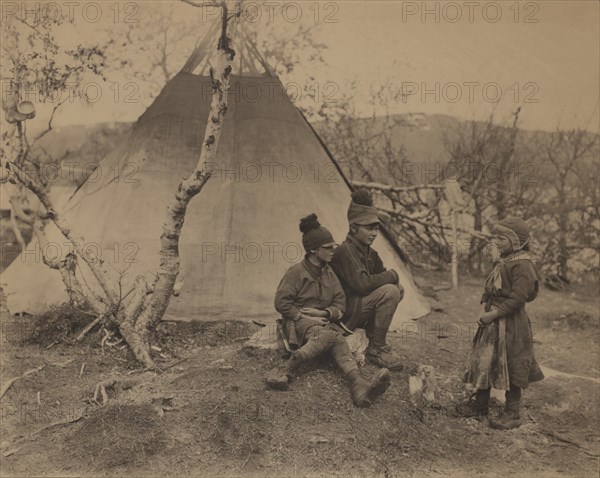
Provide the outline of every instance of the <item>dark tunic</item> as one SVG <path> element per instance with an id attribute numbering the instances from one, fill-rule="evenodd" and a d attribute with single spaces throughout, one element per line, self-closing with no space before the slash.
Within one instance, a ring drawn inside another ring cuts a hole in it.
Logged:
<path id="1" fill-rule="evenodd" d="M 360 243 L 349 234 L 345 241 L 335 250 L 331 266 L 340 281 L 346 296 L 346 312 L 343 320 L 350 329 L 354 329 L 360 321 L 362 305 L 362 297 L 367 296 L 376 289 L 384 285 L 398 283 L 398 276 L 396 272 L 391 270 L 386 270 L 377 252 L 370 247 Z"/>
<path id="2" fill-rule="evenodd" d="M 485 291 L 480 301 L 498 309 L 502 317 L 506 317 L 506 350 L 509 379 L 511 383 L 521 388 L 527 388 L 529 383 L 543 379 L 543 375 L 534 357 L 532 331 L 528 315 L 525 309 L 525 304 L 535 299 L 539 289 L 539 283 L 535 268 L 530 260 L 515 260 L 503 263 L 499 270 L 502 280 L 502 287 L 498 291 L 491 281 L 487 281 Z"/>

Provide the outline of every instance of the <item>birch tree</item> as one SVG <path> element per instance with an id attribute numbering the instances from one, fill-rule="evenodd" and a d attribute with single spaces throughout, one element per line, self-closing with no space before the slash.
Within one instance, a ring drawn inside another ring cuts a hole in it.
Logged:
<path id="1" fill-rule="evenodd" d="M 62 271 L 63 279 L 70 277 L 71 271 L 80 266 L 77 261 L 84 259 L 103 294 L 98 297 L 93 296 L 76 282 L 65 283 L 72 300 L 84 300 L 98 316 L 98 321 L 107 321 L 114 325 L 128 344 L 137 359 L 148 368 L 154 368 L 155 364 L 150 354 L 149 334 L 160 322 L 169 303 L 179 271 L 180 262 L 178 249 L 179 239 L 183 226 L 187 207 L 192 199 L 199 194 L 211 176 L 211 171 L 205 166 L 213 162 L 219 143 L 221 130 L 226 112 L 232 65 L 235 53 L 232 47 L 232 36 L 240 15 L 240 1 L 236 1 L 231 12 L 228 2 L 195 2 L 185 1 L 195 7 L 216 6 L 220 8 L 220 32 L 217 45 L 216 66 L 211 69 L 212 87 L 211 107 L 200 154 L 195 168 L 188 177 L 181 181 L 168 206 L 167 214 L 162 228 L 159 269 L 153 272 L 136 277 L 133 288 L 123 293 L 117 279 L 103 266 L 103 262 L 93 260 L 81 249 L 86 240 L 73 224 L 69 224 L 53 203 L 44 184 L 22 168 L 22 160 L 26 145 L 22 140 L 18 156 L 2 158 L 3 175 L 6 179 L 23 185 L 37 197 L 43 207 L 43 215 L 35 220 L 51 220 L 72 246 L 74 253 L 60 263 L 47 265 Z M 24 121 L 19 120 L 16 126 L 22 130 Z"/>
<path id="2" fill-rule="evenodd" d="M 104 46 L 93 43 L 82 44 L 79 40 L 60 45 L 54 33 L 59 29 L 68 31 L 72 24 L 66 17 L 43 14 L 25 15 L 17 13 L 3 17 L 1 28 L 2 45 L 0 52 L 3 122 L 0 162 L 10 161 L 36 178 L 44 189 L 49 190 L 48 179 L 43 171 L 51 163 L 57 166 L 56 159 L 40 148 L 38 142 L 52 130 L 55 117 L 67 101 L 85 100 L 85 96 L 80 95 L 77 86 L 85 75 L 103 78 L 105 54 Z M 25 242 L 21 234 L 21 225 L 35 226 L 31 213 L 36 207 L 32 196 L 28 195 L 23 184 L 17 181 L 9 181 L 7 175 L 3 174 L 2 181 L 10 196 L 11 224 L 21 251 L 25 249 Z M 34 136 L 28 134 L 26 121 L 36 116 L 35 105 L 49 105 L 45 114 L 46 126 Z M 36 235 L 44 234 L 45 218 L 38 218 L 38 223 L 34 229 Z"/>

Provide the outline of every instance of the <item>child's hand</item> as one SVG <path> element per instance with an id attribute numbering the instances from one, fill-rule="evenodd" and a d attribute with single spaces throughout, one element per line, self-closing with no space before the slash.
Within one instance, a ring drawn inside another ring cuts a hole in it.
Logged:
<path id="1" fill-rule="evenodd" d="M 322 317 L 312 316 L 301 312 L 298 316 L 296 320 L 296 321 L 302 319 L 310 319 L 314 321 L 317 321 L 322 324 L 327 324 L 329 323 L 329 319 Z"/>
<path id="2" fill-rule="evenodd" d="M 320 310 L 320 309 L 306 307 L 299 310 L 303 315 L 311 317 L 317 317 L 326 318 L 330 315 L 329 314 L 326 310 Z"/>
<path id="3" fill-rule="evenodd" d="M 493 311 L 486 312 L 481 314 L 478 320 L 478 324 L 481 325 L 487 325 L 491 323 L 499 317 L 497 310 L 491 310 Z"/>

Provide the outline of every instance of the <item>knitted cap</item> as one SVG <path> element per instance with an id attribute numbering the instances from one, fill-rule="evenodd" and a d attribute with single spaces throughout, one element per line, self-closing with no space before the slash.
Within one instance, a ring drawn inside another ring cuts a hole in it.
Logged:
<path id="1" fill-rule="evenodd" d="M 347 214 L 349 224 L 363 225 L 367 225 L 381 222 L 378 215 L 377 209 L 372 204 L 371 196 L 368 190 L 363 188 L 355 190 L 352 194 L 352 200 L 350 203 Z"/>
<path id="2" fill-rule="evenodd" d="M 510 216 L 498 222 L 493 228 L 493 232 L 507 236 L 510 240 L 514 251 L 522 249 L 529 240 L 530 236 L 529 232 L 529 228 L 526 222 L 521 218 Z"/>
<path id="3" fill-rule="evenodd" d="M 302 242 L 306 252 L 317 249 L 323 245 L 326 244 L 335 242 L 332 235 L 329 230 L 322 226 L 318 223 L 317 215 L 314 213 L 300 220 L 300 230 L 303 234 L 302 238 Z"/>

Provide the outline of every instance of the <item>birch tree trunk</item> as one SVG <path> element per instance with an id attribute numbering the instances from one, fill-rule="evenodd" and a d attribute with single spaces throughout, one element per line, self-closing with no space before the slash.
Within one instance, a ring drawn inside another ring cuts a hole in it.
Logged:
<path id="1" fill-rule="evenodd" d="M 22 184 L 35 194 L 46 210 L 46 217 L 52 220 L 64 236 L 73 246 L 77 254 L 85 261 L 106 297 L 105 309 L 102 313 L 102 317 L 110 317 L 130 347 L 136 359 L 149 368 L 156 368 L 150 354 L 149 337 L 150 331 L 158 325 L 168 306 L 180 270 L 179 241 L 189 203 L 202 189 L 211 176 L 211 172 L 205 166 L 213 160 L 218 147 L 222 127 L 226 111 L 232 64 L 235 55 L 228 32 L 229 21 L 235 27 L 241 13 L 240 1 L 235 2 L 235 11 L 231 15 L 224 0 L 221 4 L 210 3 L 221 8 L 221 31 L 217 47 L 218 57 L 218 68 L 210 71 L 213 82 L 212 101 L 199 159 L 193 172 L 180 183 L 173 199 L 169 203 L 161 237 L 160 264 L 151 283 L 143 276 L 138 276 L 126 304 L 117 291 L 116 285 L 102 265 L 103 261 L 89 258 L 82 249 L 85 241 L 55 208 L 47 192 L 46 187 L 23 171 L 18 162 L 7 162 L 6 169 Z M 49 267 L 59 270 L 65 283 L 74 286 L 67 289 L 72 300 L 78 304 L 87 299 L 86 294 L 76 278 L 75 273 L 77 259 L 74 254 L 61 262 L 45 261 Z M 39 219 L 36 223 L 39 241 L 44 242 L 43 224 Z M 98 303 L 92 300 L 91 305 L 98 314 Z"/>

